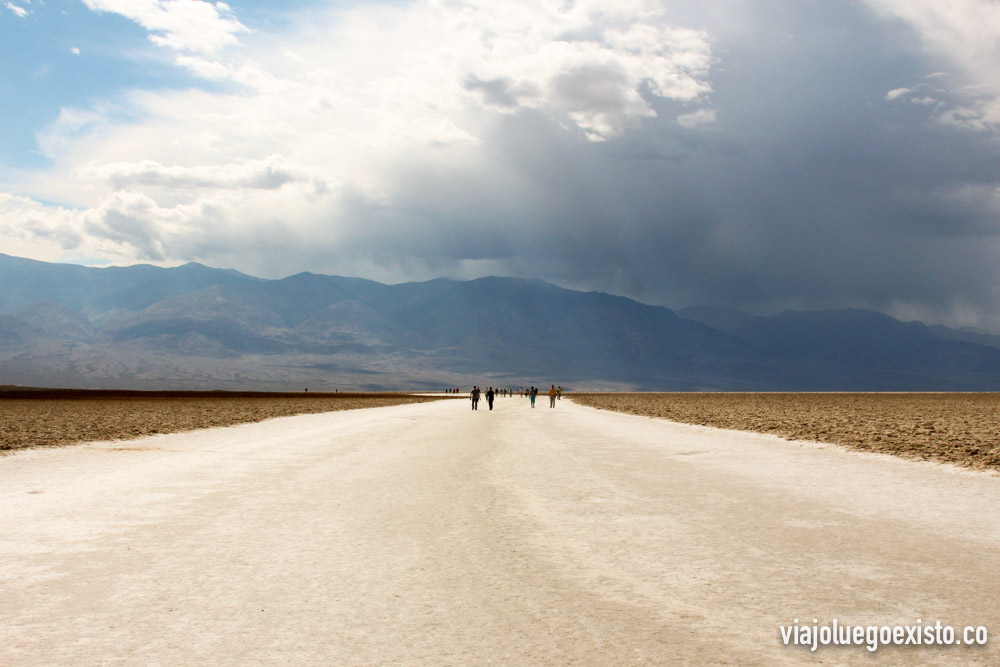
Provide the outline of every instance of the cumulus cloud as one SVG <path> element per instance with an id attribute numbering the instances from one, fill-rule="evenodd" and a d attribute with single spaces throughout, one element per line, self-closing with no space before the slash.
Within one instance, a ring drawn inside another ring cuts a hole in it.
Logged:
<path id="1" fill-rule="evenodd" d="M 301 86 L 311 88 L 328 102 L 360 102 L 377 113 L 398 106 L 401 98 L 409 100 L 409 114 L 418 113 L 425 107 L 439 117 L 468 103 L 471 98 L 490 108 L 504 110 L 539 109 L 578 127 L 589 137 L 598 141 L 620 133 L 632 120 L 656 115 L 647 98 L 697 101 L 711 91 L 706 79 L 711 63 L 711 46 L 704 32 L 673 26 L 658 3 L 642 0 L 612 12 L 597 2 L 558 3 L 418 2 L 403 8 L 353 11 L 317 43 L 298 44 L 296 50 L 282 50 L 285 58 L 310 63 L 303 78 L 288 67 L 262 68 L 261 63 L 224 61 L 202 56 L 180 56 L 177 62 L 198 75 L 212 80 L 231 80 L 253 88 Z M 399 112 L 391 124 L 405 123 Z"/>
<path id="2" fill-rule="evenodd" d="M 94 11 L 116 13 L 134 21 L 150 32 L 150 41 L 159 46 L 187 52 L 214 53 L 238 42 L 237 35 L 249 30 L 234 17 L 227 4 L 219 2 L 214 3 L 203 0 L 83 0 L 84 4 Z"/>
<path id="3" fill-rule="evenodd" d="M 483 103 L 508 111 L 522 108 L 547 110 L 570 120 L 592 140 L 604 140 L 620 133 L 633 120 L 657 115 L 647 97 L 694 101 L 707 95 L 711 89 L 706 79 L 711 63 L 711 48 L 707 35 L 700 31 L 671 25 L 659 3 L 633 3 L 631 10 L 621 9 L 609 17 L 605 3 L 578 2 L 565 5 L 543 5 L 546 11 L 533 13 L 522 5 L 512 12 L 507 4 L 483 3 L 475 6 L 460 30 L 480 39 L 463 45 L 467 68 L 464 79 L 466 90 L 480 93 Z"/>
<path id="4" fill-rule="evenodd" d="M 53 245 L 63 251 L 71 251 L 81 246 L 85 242 L 77 213 L 62 207 L 47 207 L 29 198 L 0 192 L 0 232 L 5 238 L 48 245 Z"/>

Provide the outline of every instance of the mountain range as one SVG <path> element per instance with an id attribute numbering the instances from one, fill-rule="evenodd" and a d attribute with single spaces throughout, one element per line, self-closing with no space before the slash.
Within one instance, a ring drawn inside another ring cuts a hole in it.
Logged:
<path id="1" fill-rule="evenodd" d="M 94 388 L 167 389 L 440 389 L 446 386 L 560 384 L 570 389 L 842 391 L 880 390 L 1000 390 L 1000 335 L 899 320 L 868 310 L 789 311 L 765 317 L 709 306 L 673 310 L 603 293 L 568 290 L 542 281 L 491 277 L 467 281 L 443 280 L 388 285 L 362 279 L 302 273 L 275 281 L 193 263 L 169 269 L 146 265 L 100 268 L 48 263 L 0 254 L 0 384 Z"/>

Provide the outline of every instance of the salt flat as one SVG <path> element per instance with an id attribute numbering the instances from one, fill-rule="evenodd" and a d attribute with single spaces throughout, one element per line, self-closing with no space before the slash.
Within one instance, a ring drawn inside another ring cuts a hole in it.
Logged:
<path id="1" fill-rule="evenodd" d="M 553 411 L 543 396 L 533 411 L 522 398 L 498 399 L 495 411 L 471 411 L 467 402 L 451 401 L 291 417 L 232 427 L 57 449 L 21 451 L 0 461 L 0 664 L 158 664 L 531 665 L 684 664 L 998 664 L 996 647 L 896 648 L 822 647 L 816 652 L 781 645 L 779 626 L 800 622 L 907 625 L 918 622 L 1000 629 L 1000 520 L 1000 478 L 989 474 L 784 441 L 770 436 L 718 430 L 584 408 L 563 399 Z"/>

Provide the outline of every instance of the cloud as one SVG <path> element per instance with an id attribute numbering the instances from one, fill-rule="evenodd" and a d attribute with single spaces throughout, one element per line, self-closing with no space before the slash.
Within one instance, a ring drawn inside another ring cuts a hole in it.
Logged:
<path id="1" fill-rule="evenodd" d="M 953 0 L 945 3 L 934 0 L 865 0 L 868 4 L 885 15 L 894 17 L 908 23 L 925 43 L 936 52 L 944 55 L 968 71 L 978 73 L 987 78 L 992 77 L 1000 63 L 1000 50 L 996 47 L 1000 36 L 1000 5 L 990 0 Z"/>
<path id="2" fill-rule="evenodd" d="M 12 12 L 17 16 L 21 18 L 26 17 L 29 12 L 25 8 L 15 5 L 11 2 L 6 2 L 6 8 Z"/>
<path id="3" fill-rule="evenodd" d="M 522 5 L 518 11 L 500 12 L 494 3 L 477 5 L 469 22 L 484 38 L 478 43 L 465 44 L 465 55 L 470 64 L 464 78 L 466 90 L 479 92 L 484 103 L 504 110 L 541 109 L 569 120 L 593 140 L 605 140 L 619 134 L 635 120 L 657 115 L 647 98 L 666 98 L 692 102 L 709 95 L 711 89 L 706 77 L 711 65 L 711 47 L 704 32 L 673 26 L 656 3 L 636 3 L 631 12 L 623 10 L 609 18 L 602 3 L 579 2 L 560 10 L 550 5 L 547 12 L 532 14 Z M 497 25 L 503 27 L 503 33 L 490 35 Z"/>
<path id="4" fill-rule="evenodd" d="M 119 14 L 137 23 L 150 32 L 150 40 L 156 45 L 184 52 L 215 53 L 238 42 L 237 34 L 249 32 L 247 28 L 234 17 L 227 4 L 219 2 L 213 3 L 202 0 L 83 0 L 84 4 L 93 11 Z"/>
<path id="5" fill-rule="evenodd" d="M 789 0 L 698 2 L 487 2 L 483 0 L 355 4 L 304 13 L 280 33 L 247 32 L 227 8 L 197 1 L 201 27 L 154 22 L 177 3 L 90 1 L 90 7 L 127 15 L 173 49 L 177 71 L 190 76 L 190 88 L 137 89 L 89 107 L 67 108 L 37 139 L 54 166 L 18 176 L 0 206 L 0 236 L 112 261 L 204 262 L 273 277 L 308 270 L 396 281 L 491 273 L 547 278 L 568 286 L 614 292 L 672 306 L 711 302 L 760 311 L 792 307 L 859 306 L 996 325 L 1000 290 L 1000 168 L 996 145 L 1000 117 L 987 29 L 924 2 L 913 5 L 876 0 L 863 4 Z M 214 48 L 188 48 L 198 30 L 215 34 Z M 936 37 L 934 21 L 954 26 L 952 38 Z M 968 35 L 973 45 L 949 44 Z"/>
<path id="6" fill-rule="evenodd" d="M 694 102 L 711 92 L 706 77 L 711 61 L 711 47 L 704 33 L 671 25 L 658 3 L 642 1 L 610 13 L 598 2 L 578 2 L 574 4 L 513 2 L 500 4 L 481 2 L 417 2 L 402 8 L 353 11 L 317 43 L 307 43 L 282 52 L 283 57 L 313 63 L 304 81 L 283 63 L 280 84 L 274 79 L 277 72 L 246 61 L 238 63 L 197 56 L 179 56 L 178 63 L 205 79 L 234 81 L 257 89 L 272 85 L 331 86 L 323 91 L 324 97 L 346 96 L 378 111 L 397 105 L 399 97 L 412 96 L 411 113 L 426 104 L 437 115 L 477 99 L 484 106 L 505 111 L 538 109 L 574 125 L 592 139 L 603 140 L 622 132 L 633 120 L 656 115 L 647 98 L 666 98 Z M 397 116 L 392 124 L 406 122 Z"/>
<path id="7" fill-rule="evenodd" d="M 943 3 L 932 0 L 866 0 L 868 4 L 881 14 L 904 22 L 918 37 L 929 51 L 944 58 L 957 68 L 966 80 L 966 85 L 949 89 L 951 99 L 937 115 L 943 122 L 971 129 L 995 131 L 1000 127 L 1000 79 L 996 76 L 1000 69 L 1000 5 L 992 0 L 959 0 Z M 940 101 L 933 96 L 910 100 L 926 104 Z M 913 91 L 898 89 L 902 93 Z"/>
<path id="8" fill-rule="evenodd" d="M 308 181 L 308 175 L 289 166 L 281 155 L 273 155 L 261 160 L 249 160 L 222 165 L 189 167 L 163 165 L 150 159 L 134 163 L 89 163 L 81 166 L 76 173 L 83 180 L 96 183 L 104 183 L 115 191 L 147 186 L 176 190 L 223 189 L 277 189 L 288 183 Z"/>
<path id="9" fill-rule="evenodd" d="M 54 245 L 62 251 L 72 251 L 85 243 L 77 215 L 66 208 L 45 206 L 28 198 L 0 192 L 0 234 L 9 239 L 32 242 L 34 244 Z"/>
<path id="10" fill-rule="evenodd" d="M 716 123 L 716 111 L 713 109 L 700 109 L 691 113 L 679 115 L 677 119 L 678 124 L 686 128 L 695 128 L 710 125 Z"/>
<path id="11" fill-rule="evenodd" d="M 955 85 L 955 77 L 943 77 L 939 75 L 932 78 L 925 77 L 924 81 L 913 86 L 894 89 L 885 95 L 887 100 L 931 107 L 933 118 L 939 123 L 981 132 L 994 132 L 1000 129 L 1000 90 L 988 85 Z"/>

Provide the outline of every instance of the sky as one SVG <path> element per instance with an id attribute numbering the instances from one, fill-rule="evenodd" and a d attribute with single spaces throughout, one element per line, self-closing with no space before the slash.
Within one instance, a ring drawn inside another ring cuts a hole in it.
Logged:
<path id="1" fill-rule="evenodd" d="M 787 308 L 873 308 L 899 317 L 1000 331 L 1000 3 L 995 0 L 616 0 L 364 0 L 229 0 L 0 0 L 0 253 L 97 266 L 148 263 L 171 266 L 193 261 L 269 278 L 304 272 L 359 276 L 386 282 L 499 275 L 545 279 L 575 289 L 604 291 L 675 308 L 705 303 L 765 314 Z"/>

